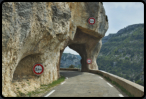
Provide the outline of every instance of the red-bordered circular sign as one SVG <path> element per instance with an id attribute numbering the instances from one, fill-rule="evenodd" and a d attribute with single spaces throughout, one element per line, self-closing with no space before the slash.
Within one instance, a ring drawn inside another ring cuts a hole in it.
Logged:
<path id="1" fill-rule="evenodd" d="M 39 75 L 43 73 L 44 69 L 44 67 L 40 64 L 35 64 L 33 68 L 33 72 L 37 75 Z"/>
<path id="2" fill-rule="evenodd" d="M 92 60 L 91 59 L 87 59 L 87 63 L 90 64 L 92 63 Z"/>
<path id="3" fill-rule="evenodd" d="M 88 19 L 88 23 L 92 25 L 95 24 L 95 18 L 92 17 Z"/>

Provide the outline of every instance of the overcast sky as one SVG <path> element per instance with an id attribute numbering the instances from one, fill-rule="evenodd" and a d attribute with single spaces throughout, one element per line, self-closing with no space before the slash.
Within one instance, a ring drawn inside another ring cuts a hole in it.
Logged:
<path id="1" fill-rule="evenodd" d="M 108 29 L 105 35 L 106 36 L 108 36 L 110 34 L 116 33 L 121 29 L 128 26 L 129 25 L 135 24 L 144 23 L 144 4 L 141 2 L 103 2 L 103 4 L 106 14 L 108 17 L 109 28 Z M 73 50 L 68 47 L 66 47 L 63 53 L 69 53 L 77 55 L 80 55 L 77 52 Z"/>

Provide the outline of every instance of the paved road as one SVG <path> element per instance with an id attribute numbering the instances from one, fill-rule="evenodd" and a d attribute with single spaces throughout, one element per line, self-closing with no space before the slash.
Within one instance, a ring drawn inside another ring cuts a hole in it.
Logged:
<path id="1" fill-rule="evenodd" d="M 127 96 L 123 94 L 114 87 L 115 86 L 111 84 L 105 80 L 105 79 L 98 75 L 90 73 L 85 72 L 73 71 L 64 71 L 60 70 L 60 74 L 68 78 L 69 79 L 67 79 L 61 84 L 55 87 L 50 91 L 46 94 L 43 96 L 48 97 L 124 97 Z"/>

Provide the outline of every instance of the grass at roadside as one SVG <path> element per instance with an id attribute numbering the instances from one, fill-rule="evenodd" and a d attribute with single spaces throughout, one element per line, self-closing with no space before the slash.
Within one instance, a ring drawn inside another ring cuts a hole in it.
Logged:
<path id="1" fill-rule="evenodd" d="M 40 88 L 39 88 L 34 91 L 28 92 L 27 94 L 21 93 L 23 92 L 18 91 L 19 95 L 18 93 L 17 97 L 37 97 L 40 95 L 38 94 L 43 94 L 47 91 L 48 91 L 53 87 L 54 87 L 59 84 L 65 80 L 65 77 L 61 75 L 61 76 L 58 80 L 54 81 L 50 84 L 46 85 L 41 85 Z"/>
<path id="2" fill-rule="evenodd" d="M 128 95 L 129 97 L 133 97 L 135 96 L 130 94 L 132 93 L 129 92 L 124 88 L 114 81 L 113 81 L 108 77 L 103 76 L 102 74 L 97 74 L 103 77 L 108 81 L 112 83 L 114 85 L 121 89 L 121 91 Z"/>

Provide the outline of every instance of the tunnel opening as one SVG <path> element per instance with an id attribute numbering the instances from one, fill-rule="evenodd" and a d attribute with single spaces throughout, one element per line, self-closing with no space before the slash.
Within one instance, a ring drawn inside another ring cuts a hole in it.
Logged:
<path id="1" fill-rule="evenodd" d="M 61 59 L 60 64 L 60 68 L 76 68 L 80 70 L 81 70 L 82 66 L 81 61 L 82 58 L 78 52 L 70 48 L 69 47 L 68 45 L 64 50 L 61 56 L 61 57 L 60 61 Z"/>
<path id="2" fill-rule="evenodd" d="M 88 68 L 88 64 L 86 63 L 87 55 L 86 51 L 85 48 L 86 50 L 86 45 L 84 44 L 78 44 L 72 43 L 74 44 L 70 44 L 69 47 L 70 48 L 74 50 L 79 53 L 81 57 L 82 57 L 80 61 L 81 63 L 81 70 L 82 72 L 90 70 Z"/>
<path id="3" fill-rule="evenodd" d="M 67 43 L 66 46 L 67 46 L 77 52 L 81 57 L 81 61 L 80 59 L 81 65 L 81 72 L 89 72 L 90 69 L 93 69 L 98 70 L 98 66 L 96 62 L 96 59 L 100 50 L 101 46 L 101 38 L 98 34 L 97 37 L 95 37 L 86 33 L 85 32 L 83 28 L 79 27 L 77 27 L 74 37 L 74 39 L 70 39 Z M 63 48 L 60 52 L 60 54 L 59 67 L 60 67 L 62 52 L 63 54 L 64 49 Z M 89 58 L 92 62 L 91 63 L 87 63 L 87 61 Z M 88 32 L 90 32 L 89 30 Z M 59 73 L 59 70 L 58 71 Z"/>

